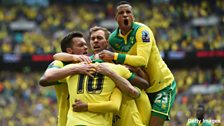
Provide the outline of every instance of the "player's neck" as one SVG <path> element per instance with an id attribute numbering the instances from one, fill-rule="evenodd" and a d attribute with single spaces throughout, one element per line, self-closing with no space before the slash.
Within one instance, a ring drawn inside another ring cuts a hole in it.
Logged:
<path id="1" fill-rule="evenodd" d="M 120 27 L 120 34 L 124 35 L 124 36 L 131 30 L 131 26 L 130 28 L 123 28 L 121 29 Z"/>

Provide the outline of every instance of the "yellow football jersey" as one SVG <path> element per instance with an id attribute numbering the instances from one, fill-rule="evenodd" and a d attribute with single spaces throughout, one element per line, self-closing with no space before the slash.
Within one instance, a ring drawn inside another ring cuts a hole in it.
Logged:
<path id="1" fill-rule="evenodd" d="M 110 97 L 115 88 L 115 83 L 108 77 L 98 73 L 95 73 L 93 78 L 86 75 L 80 74 L 73 75 L 66 78 L 66 81 L 68 85 L 68 89 L 70 97 L 69 96 L 69 101 L 70 103 L 74 103 L 75 99 L 79 99 L 87 103 L 100 103 L 111 100 L 110 99 Z M 96 126 L 110 126 L 111 124 L 111 113 L 107 112 L 103 113 L 85 112 L 73 112 L 72 108 L 72 104 L 70 104 L 70 108 L 68 114 L 67 126 L 81 125 Z M 126 68 L 124 66 L 112 64 L 110 63 L 103 63 L 105 64 L 111 69 L 121 76 L 127 79 L 131 78 L 132 77 L 132 73 Z M 70 65 L 65 66 L 69 68 L 72 64 Z"/>
<path id="2" fill-rule="evenodd" d="M 123 95 L 122 100 L 121 106 L 119 112 L 120 113 L 115 114 L 114 119 L 114 121 L 113 126 L 146 126 L 143 123 L 142 119 L 135 102 L 135 99 L 132 98 L 126 95 Z"/>
<path id="3" fill-rule="evenodd" d="M 58 126 L 65 126 L 67 121 L 67 116 L 69 105 L 69 103 L 68 96 L 69 98 L 67 83 L 63 82 L 57 81 L 57 85 L 56 83 L 55 88 L 57 99 L 58 105 L 57 103 L 58 113 Z M 64 67 L 64 63 L 60 61 L 56 60 L 52 62 L 48 67 L 48 69 L 53 68 L 59 68 L 59 69 L 63 67 Z"/>
<path id="4" fill-rule="evenodd" d="M 120 63 L 127 64 L 137 67 L 145 67 L 145 71 L 147 72 L 149 80 L 148 80 L 151 85 L 147 90 L 148 93 L 151 93 L 159 91 L 166 87 L 172 83 L 174 79 L 173 75 L 160 55 L 160 53 L 157 47 L 155 39 L 153 34 L 150 28 L 143 24 L 135 22 L 132 29 L 129 33 L 124 36 L 120 33 L 119 29 L 115 30 L 110 37 L 109 41 L 112 48 L 116 51 L 114 59 Z"/>
<path id="5" fill-rule="evenodd" d="M 151 104 L 149 100 L 148 96 L 144 90 L 141 90 L 141 93 L 140 97 L 135 99 L 135 104 L 136 102 L 137 107 L 142 119 L 143 124 L 147 126 L 149 125 L 149 120 L 150 122 L 152 107 L 151 109 Z"/>

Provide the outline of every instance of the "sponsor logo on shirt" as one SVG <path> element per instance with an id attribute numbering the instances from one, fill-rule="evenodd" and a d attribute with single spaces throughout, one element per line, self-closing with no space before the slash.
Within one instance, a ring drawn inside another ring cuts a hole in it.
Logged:
<path id="1" fill-rule="evenodd" d="M 142 41 L 145 42 L 150 42 L 149 33 L 149 32 L 145 30 L 143 31 L 142 32 Z"/>

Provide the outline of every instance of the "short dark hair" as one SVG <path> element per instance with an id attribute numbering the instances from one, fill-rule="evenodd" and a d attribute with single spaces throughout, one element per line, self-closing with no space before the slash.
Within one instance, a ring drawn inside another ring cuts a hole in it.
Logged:
<path id="1" fill-rule="evenodd" d="M 127 4 L 131 6 L 131 4 L 129 2 L 125 1 L 121 1 L 117 3 L 116 6 L 117 7 L 124 4 Z"/>
<path id="2" fill-rule="evenodd" d="M 76 37 L 83 37 L 83 34 L 81 32 L 77 31 L 72 31 L 74 32 L 71 32 L 64 36 L 64 37 L 61 41 L 61 48 L 62 52 L 67 52 L 66 49 L 66 48 L 70 48 L 72 45 L 72 39 Z"/>
<path id="3" fill-rule="evenodd" d="M 203 122 L 205 112 L 205 108 L 204 105 L 200 104 L 199 104 L 197 108 L 196 114 L 196 118 L 201 121 Z"/>
<path id="4" fill-rule="evenodd" d="M 203 108 L 201 109 L 205 110 L 205 108 L 203 104 L 200 104 L 199 103 L 198 108 Z"/>
<path id="5" fill-rule="evenodd" d="M 89 31 L 89 39 L 92 33 L 97 31 L 100 30 L 104 31 L 105 37 L 108 41 L 110 35 L 110 31 L 106 28 L 98 26 L 96 26 L 92 27 Z"/>

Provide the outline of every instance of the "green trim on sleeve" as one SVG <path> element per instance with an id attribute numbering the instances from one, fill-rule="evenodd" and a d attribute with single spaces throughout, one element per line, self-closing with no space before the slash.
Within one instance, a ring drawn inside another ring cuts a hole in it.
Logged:
<path id="1" fill-rule="evenodd" d="M 130 77 L 128 79 L 129 81 L 133 80 L 136 76 L 136 74 L 132 73 Z"/>
<path id="2" fill-rule="evenodd" d="M 114 53 L 114 59 L 112 60 L 117 60 L 118 58 L 118 53 Z"/>
<path id="3" fill-rule="evenodd" d="M 162 119 L 167 120 L 168 116 L 154 112 L 153 110 L 151 113 L 151 115 L 162 118 Z"/>
<path id="4" fill-rule="evenodd" d="M 50 66 L 47 68 L 60 68 L 62 67 L 56 66 Z"/>
<path id="5" fill-rule="evenodd" d="M 117 59 L 118 63 L 123 64 L 126 58 L 126 54 L 118 54 L 118 58 Z"/>

